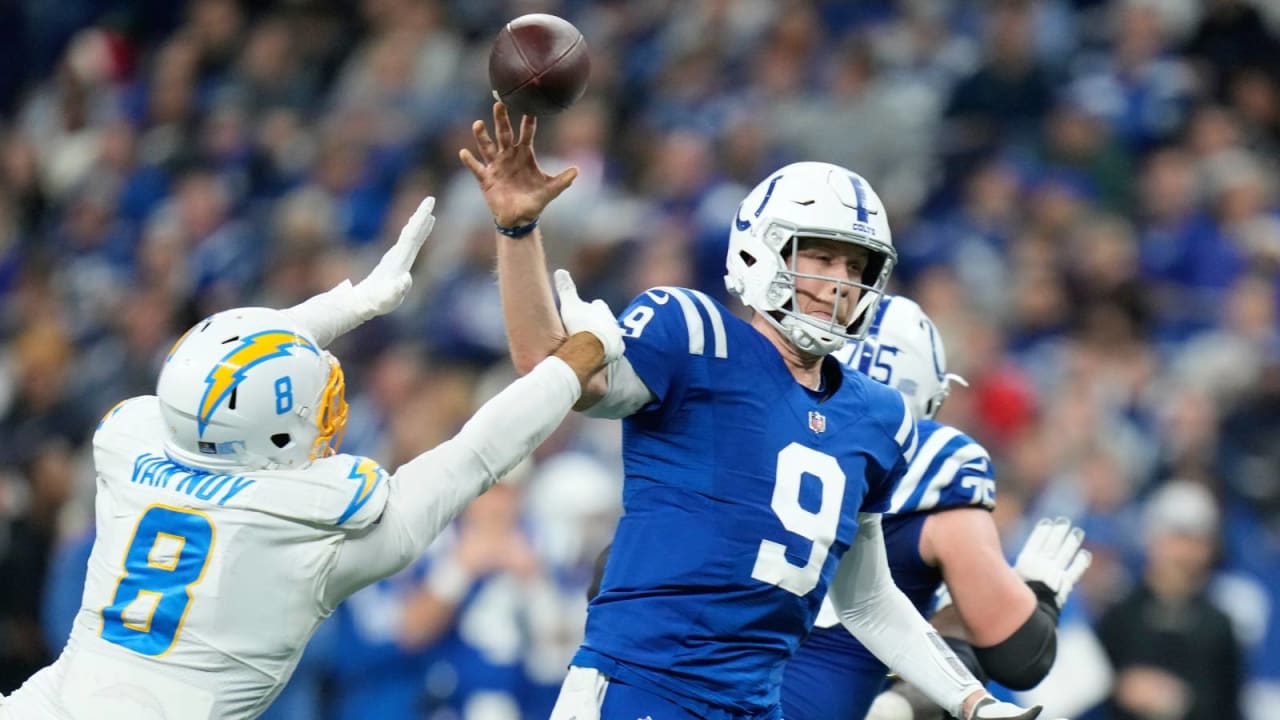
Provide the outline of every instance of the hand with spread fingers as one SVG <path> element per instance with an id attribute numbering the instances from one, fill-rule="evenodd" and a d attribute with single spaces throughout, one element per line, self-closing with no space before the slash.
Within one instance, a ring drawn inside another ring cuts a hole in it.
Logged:
<path id="1" fill-rule="evenodd" d="M 467 149 L 460 150 L 459 156 L 463 164 L 475 175 L 499 229 L 518 229 L 535 223 L 547 205 L 572 184 L 578 173 L 577 168 L 570 168 L 554 176 L 545 173 L 538 164 L 533 148 L 537 122 L 534 116 L 524 115 L 516 136 L 506 106 L 499 102 L 494 105 L 494 132 L 492 136 L 483 121 L 478 120 L 472 125 L 477 147 L 476 155 Z"/>
<path id="2" fill-rule="evenodd" d="M 1014 568 L 1020 577 L 1028 583 L 1041 582 L 1054 593 L 1055 601 L 1059 609 L 1064 606 L 1072 590 L 1091 563 L 1092 556 L 1090 552 L 1082 548 L 1085 533 L 1082 529 L 1072 526 L 1070 520 L 1064 517 L 1053 519 L 1040 519 L 1017 556 Z"/>

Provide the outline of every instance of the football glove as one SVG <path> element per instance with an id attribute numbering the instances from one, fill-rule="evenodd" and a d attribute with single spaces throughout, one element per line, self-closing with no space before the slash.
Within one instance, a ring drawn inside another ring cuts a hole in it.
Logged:
<path id="1" fill-rule="evenodd" d="M 1040 519 L 1016 558 L 1014 569 L 1025 582 L 1041 582 L 1055 593 L 1055 600 L 1059 609 L 1064 606 L 1072 590 L 1090 564 L 1092 557 L 1090 552 L 1081 548 L 1085 534 L 1083 530 L 1072 526 L 1070 520 L 1064 517 L 1053 519 Z"/>
<path id="2" fill-rule="evenodd" d="M 1035 720 L 1040 714 L 1042 709 L 1039 705 L 1029 708 L 1023 708 L 1015 704 L 996 701 L 993 697 L 988 696 L 978 702 L 968 716 L 966 720 Z"/>
<path id="3" fill-rule="evenodd" d="M 604 349 L 605 364 L 612 363 L 622 355 L 625 348 L 622 332 L 613 313 L 603 300 L 597 299 L 589 303 L 579 297 L 572 276 L 565 269 L 559 269 L 554 272 L 555 285 L 560 304 L 560 315 L 566 330 L 571 336 L 580 332 L 589 332 L 599 339 Z"/>
<path id="4" fill-rule="evenodd" d="M 422 202 L 409 219 L 401 231 L 397 241 L 383 256 L 367 277 L 354 286 L 354 300 L 356 310 L 363 321 L 391 312 L 402 303 L 412 284 L 411 269 L 420 250 L 433 227 L 435 220 L 433 213 L 435 198 L 429 196 Z"/>
<path id="5" fill-rule="evenodd" d="M 865 720 L 914 720 L 914 712 L 909 701 L 901 695 L 893 690 L 886 690 L 877 696 L 868 710 Z"/>

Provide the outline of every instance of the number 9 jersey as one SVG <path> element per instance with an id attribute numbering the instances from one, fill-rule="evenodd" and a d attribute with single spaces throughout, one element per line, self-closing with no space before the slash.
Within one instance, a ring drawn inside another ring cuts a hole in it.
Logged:
<path id="1" fill-rule="evenodd" d="M 123 402 L 105 416 L 94 438 L 97 475 L 96 540 L 90 557 L 84 595 L 66 650 L 53 665 L 36 674 L 0 714 L 39 709 L 38 717 L 109 718 L 151 707 L 156 718 L 253 718 L 267 707 L 291 674 L 313 629 L 335 608 L 350 581 L 337 568 L 342 541 L 372 527 L 387 504 L 388 484 L 384 471 L 372 460 L 342 454 L 317 460 L 304 469 L 251 471 L 240 474 L 219 474 L 174 463 L 160 449 L 165 430 L 157 398 L 148 395 Z"/>
<path id="2" fill-rule="evenodd" d="M 703 717 L 720 708 L 748 716 L 775 711 L 784 663 L 811 627 L 838 562 L 855 535 L 858 512 L 884 513 L 915 444 L 915 424 L 899 393 L 827 358 L 823 362 L 823 388 L 815 392 L 798 384 L 767 337 L 699 291 L 664 286 L 641 294 L 620 317 L 627 336 L 625 359 L 655 399 L 624 420 L 624 507 L 598 595 L 590 603 L 584 642 L 572 663 L 659 695 Z"/>

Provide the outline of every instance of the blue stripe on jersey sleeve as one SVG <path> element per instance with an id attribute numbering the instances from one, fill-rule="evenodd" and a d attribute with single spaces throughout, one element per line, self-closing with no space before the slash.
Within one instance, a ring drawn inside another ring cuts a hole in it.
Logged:
<path id="1" fill-rule="evenodd" d="M 955 429 L 930 420 L 920 422 L 920 448 L 894 496 L 890 508 L 893 513 L 921 512 L 958 507 L 978 507 L 993 509 L 995 501 L 994 471 L 987 451 L 973 439 Z"/>

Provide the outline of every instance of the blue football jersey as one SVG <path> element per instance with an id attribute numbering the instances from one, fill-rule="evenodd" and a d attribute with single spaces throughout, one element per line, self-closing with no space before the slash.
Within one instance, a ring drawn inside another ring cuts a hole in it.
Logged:
<path id="1" fill-rule="evenodd" d="M 857 512 L 883 512 L 916 444 L 915 425 L 900 394 L 828 359 L 823 366 L 824 388 L 814 392 L 797 383 L 775 347 L 762 334 L 699 291 L 658 287 L 639 296 L 620 317 L 626 332 L 626 358 L 657 399 L 623 421 L 624 505 L 599 593 L 589 607 L 585 639 L 573 662 L 670 700 L 704 716 L 712 707 L 746 715 L 775 710 L 785 661 L 811 626 L 836 566 L 855 534 Z"/>
<path id="2" fill-rule="evenodd" d="M 994 473 L 989 455 L 984 447 L 959 430 L 927 418 L 918 423 L 920 447 L 908 470 L 893 494 L 889 510 L 890 514 L 912 513 L 971 506 L 993 509 L 995 502 Z"/>
<path id="3" fill-rule="evenodd" d="M 994 475 L 989 456 L 981 445 L 956 429 L 932 420 L 921 420 L 918 425 L 920 447 L 892 497 L 890 513 L 882 518 L 889 566 L 896 584 L 923 615 L 929 614 L 934 595 L 943 580 L 939 568 L 926 564 L 919 554 L 919 539 L 924 522 L 932 512 L 965 507 L 993 508 L 995 500 Z M 834 616 L 824 613 L 812 635 L 803 643 L 786 668 L 782 696 L 784 716 L 789 720 L 862 720 L 875 696 L 886 685 L 886 666 L 839 624 Z"/>

